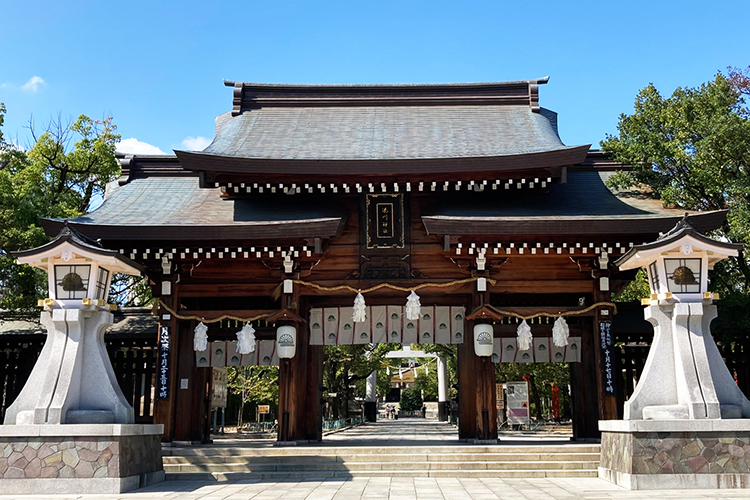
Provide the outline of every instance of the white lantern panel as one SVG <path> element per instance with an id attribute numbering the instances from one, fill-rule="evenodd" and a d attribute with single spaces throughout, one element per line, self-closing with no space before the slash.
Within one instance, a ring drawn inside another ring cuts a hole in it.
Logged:
<path id="1" fill-rule="evenodd" d="M 78 299 L 86 298 L 89 284 L 89 280 L 91 265 L 55 265 L 56 298 L 59 300 Z"/>
<path id="2" fill-rule="evenodd" d="M 105 269 L 100 267 L 97 274 L 96 288 L 95 299 L 106 299 L 109 286 L 109 271 Z"/>
<path id="3" fill-rule="evenodd" d="M 656 262 L 652 262 L 649 266 L 649 276 L 651 284 L 651 292 L 656 294 L 661 293 L 661 285 L 659 279 L 658 268 Z"/>
<path id="4" fill-rule="evenodd" d="M 673 293 L 699 293 L 701 280 L 701 259 L 674 259 L 666 258 L 664 261 L 669 291 Z"/>

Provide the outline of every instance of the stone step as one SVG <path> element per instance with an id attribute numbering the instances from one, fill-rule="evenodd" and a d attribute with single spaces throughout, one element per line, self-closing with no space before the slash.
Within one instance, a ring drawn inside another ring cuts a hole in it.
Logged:
<path id="1" fill-rule="evenodd" d="M 345 471 L 309 471 L 265 472 L 220 472 L 166 473 L 166 480 L 193 481 L 215 481 L 220 482 L 258 479 L 267 480 L 287 480 L 341 478 L 358 477 L 423 477 L 446 478 L 581 478 L 592 478 L 597 477 L 597 469 L 534 470 L 525 469 L 523 470 L 420 470 L 409 471 L 401 470 Z"/>
<path id="2" fill-rule="evenodd" d="M 386 453 L 378 455 L 373 454 L 331 455 L 285 455 L 263 456 L 230 455 L 188 456 L 169 456 L 163 457 L 164 464 L 189 464 L 193 463 L 212 464 L 229 464 L 252 463 L 258 464 L 287 462 L 304 463 L 336 460 L 343 463 L 358 462 L 379 462 L 383 463 L 404 462 L 537 462 L 564 461 L 599 461 L 600 453 L 562 453 L 523 454 L 493 453 L 481 454 L 477 453 L 465 454 L 392 454 Z"/>
<path id="3" fill-rule="evenodd" d="M 243 472 L 334 471 L 368 471 L 391 470 L 411 471 L 464 470 L 545 470 L 549 471 L 558 470 L 596 470 L 599 465 L 598 461 L 521 462 L 414 462 L 389 463 L 367 462 L 356 463 L 326 462 L 321 461 L 312 463 L 276 463 L 212 464 L 165 464 L 164 468 L 166 472 L 194 473 L 199 472 L 220 473 Z"/>
<path id="4" fill-rule="evenodd" d="M 421 447 L 338 447 L 334 448 L 297 446 L 285 447 L 222 447 L 216 446 L 184 447 L 163 447 L 162 456 L 274 456 L 293 455 L 330 456 L 353 455 L 412 455 L 418 449 L 420 455 L 496 454 L 520 454 L 533 455 L 565 453 L 600 453 L 600 445 L 588 445 L 566 444 L 555 446 L 542 445 L 536 446 L 507 446 L 503 445 L 491 446 Z"/>

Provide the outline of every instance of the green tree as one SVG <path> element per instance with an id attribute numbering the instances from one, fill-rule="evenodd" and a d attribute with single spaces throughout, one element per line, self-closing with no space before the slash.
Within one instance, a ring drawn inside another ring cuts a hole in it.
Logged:
<path id="1" fill-rule="evenodd" d="M 640 185 L 647 186 L 654 197 L 659 199 L 667 206 L 692 210 L 730 210 L 727 219 L 720 232 L 733 241 L 750 245 L 750 114 L 746 105 L 742 88 L 743 80 L 717 74 L 714 80 L 703 84 L 697 88 L 677 88 L 669 98 L 662 97 L 652 83 L 641 90 L 636 97 L 634 114 L 619 116 L 618 135 L 608 135 L 600 145 L 618 161 L 633 166 L 632 170 L 618 172 L 609 182 L 612 188 L 624 188 Z M 747 252 L 742 252 L 738 258 L 725 263 L 725 281 L 718 285 L 727 291 L 748 293 L 750 286 L 750 267 L 745 256 Z M 735 75 L 746 74 L 735 69 Z"/>
<path id="2" fill-rule="evenodd" d="M 387 353 L 400 347 L 396 344 L 363 344 L 355 345 L 324 346 L 323 383 L 327 393 L 335 393 L 335 397 L 328 400 L 332 403 L 330 417 L 335 419 L 349 417 L 349 403 L 357 397 L 362 398 L 365 394 L 365 381 L 372 371 L 378 371 L 378 387 L 382 390 L 390 389 L 390 385 L 387 381 L 386 368 L 391 365 L 392 360 L 384 358 Z"/>
<path id="3" fill-rule="evenodd" d="M 730 258 L 717 264 L 711 275 L 711 289 L 725 297 L 719 304 L 719 318 L 714 324 L 714 334 L 726 341 L 745 335 L 750 325 L 750 264 L 747 258 L 750 241 L 750 111 L 745 100 L 750 93 L 750 67 L 744 70 L 729 67 L 728 76 L 718 73 L 714 79 L 696 88 L 677 88 L 670 97 L 664 98 L 651 83 L 637 94 L 633 115 L 620 115 L 617 135 L 608 135 L 601 145 L 615 160 L 633 166 L 632 170 L 620 172 L 611 178 L 609 185 L 615 189 L 641 186 L 667 206 L 692 210 L 728 210 L 726 221 L 714 236 L 744 244 L 744 249 L 737 258 Z"/>
<path id="4" fill-rule="evenodd" d="M 254 409 L 260 404 L 268 404 L 272 407 L 274 414 L 278 409 L 278 386 L 279 368 L 275 366 L 242 366 L 238 367 L 228 367 L 227 374 L 227 386 L 230 393 L 239 399 L 237 425 L 238 433 L 242 426 L 246 413 L 246 404 Z"/>
<path id="5" fill-rule="evenodd" d="M 43 297 L 47 288 L 44 274 L 25 266 L 17 266 L 9 252 L 35 247 L 49 241 L 38 221 L 41 217 L 66 218 L 79 216 L 89 210 L 92 203 L 103 194 L 106 185 L 119 175 L 119 165 L 115 158 L 115 146 L 120 138 L 111 117 L 101 120 L 94 120 L 81 114 L 76 121 L 66 125 L 59 118 L 50 122 L 38 136 L 32 123 L 30 127 L 34 144 L 26 151 L 3 142 L 0 151 L 0 291 L 0 308 L 21 311 L 33 311 L 38 297 Z M 4 120 L 5 106 L 0 103 L 0 126 Z"/>
<path id="6" fill-rule="evenodd" d="M 421 393 L 419 389 L 415 387 L 410 387 L 402 390 L 401 392 L 400 405 L 400 409 L 404 411 L 413 411 L 420 410 L 423 404 Z"/>

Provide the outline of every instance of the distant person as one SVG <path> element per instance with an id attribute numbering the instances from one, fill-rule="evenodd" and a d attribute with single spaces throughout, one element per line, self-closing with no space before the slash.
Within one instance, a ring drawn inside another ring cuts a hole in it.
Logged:
<path id="1" fill-rule="evenodd" d="M 427 408 L 425 404 L 423 404 L 421 408 L 422 418 L 426 418 L 426 414 Z"/>

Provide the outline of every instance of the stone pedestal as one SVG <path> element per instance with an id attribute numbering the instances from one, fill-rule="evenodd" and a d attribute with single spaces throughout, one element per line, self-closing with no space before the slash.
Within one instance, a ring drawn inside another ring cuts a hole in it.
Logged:
<path id="1" fill-rule="evenodd" d="M 633 490 L 650 489 L 683 489 L 750 488 L 750 421 L 745 419 L 728 420 L 716 419 L 697 420 L 623 420 L 599 421 L 599 428 L 602 432 L 599 477 Z"/>
<path id="2" fill-rule="evenodd" d="M 161 450 L 162 425 L 151 425 L 91 424 L 85 425 L 70 424 L 66 425 L 0 425 L 0 490 L 4 494 L 108 494 L 128 491 L 164 480 Z"/>

